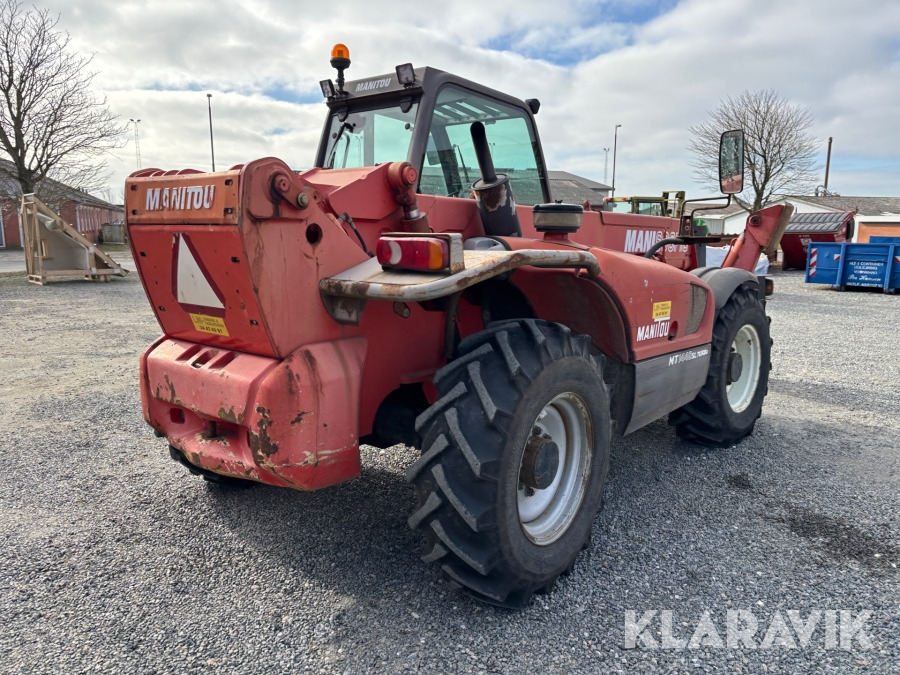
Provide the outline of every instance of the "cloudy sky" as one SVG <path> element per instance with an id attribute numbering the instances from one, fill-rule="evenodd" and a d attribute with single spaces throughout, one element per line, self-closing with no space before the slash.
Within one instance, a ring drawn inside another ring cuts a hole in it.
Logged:
<path id="1" fill-rule="evenodd" d="M 331 45 L 343 41 L 352 51 L 348 80 L 392 71 L 399 62 L 435 66 L 522 98 L 539 98 L 543 104 L 537 119 L 549 167 L 611 183 L 614 127 L 619 124 L 616 178 L 617 194 L 654 194 L 666 189 L 688 189 L 693 197 L 709 193 L 693 182 L 687 149 L 690 125 L 701 123 L 722 98 L 748 90 L 773 89 L 793 103 L 809 108 L 816 122 L 812 131 L 821 144 L 822 183 L 828 136 L 834 139 L 828 188 L 843 195 L 900 196 L 900 3 L 892 0 L 510 0 L 452 0 L 448 2 L 262 0 L 35 0 L 37 5 L 60 15 L 60 27 L 70 32 L 76 50 L 94 54 L 95 82 L 123 123 L 138 117 L 142 167 L 210 169 L 207 93 L 211 93 L 216 164 L 219 169 L 264 156 L 278 156 L 297 169 L 311 166 L 326 111 L 317 82 L 334 75 L 328 63 Z M 124 179 L 136 166 L 133 132 L 111 160 L 110 197 L 120 201 Z"/>

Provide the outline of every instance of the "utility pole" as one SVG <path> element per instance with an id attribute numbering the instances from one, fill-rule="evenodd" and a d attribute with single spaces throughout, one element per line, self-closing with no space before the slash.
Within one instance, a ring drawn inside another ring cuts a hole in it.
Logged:
<path id="1" fill-rule="evenodd" d="M 213 138 L 212 112 L 211 114 L 211 100 L 212 94 L 207 92 L 208 103 L 210 136 L 211 154 L 212 172 L 215 172 L 214 145 Z"/>
<path id="2" fill-rule="evenodd" d="M 140 146 L 139 143 L 139 130 L 138 125 L 141 121 L 141 119 L 135 119 L 131 118 L 130 122 L 134 124 L 135 147 L 136 159 L 136 164 L 138 169 L 142 168 L 141 167 Z"/>

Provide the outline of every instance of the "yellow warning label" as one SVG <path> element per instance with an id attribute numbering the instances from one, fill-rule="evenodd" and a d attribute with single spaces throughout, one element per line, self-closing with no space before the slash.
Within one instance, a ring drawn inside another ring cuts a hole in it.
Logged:
<path id="1" fill-rule="evenodd" d="M 653 317 L 654 321 L 669 319 L 671 316 L 671 301 L 666 301 L 653 304 Z"/>
<path id="2" fill-rule="evenodd" d="M 190 316 L 194 326 L 195 330 L 222 336 L 228 337 L 229 334 L 224 322 L 221 318 L 206 315 L 190 313 Z"/>

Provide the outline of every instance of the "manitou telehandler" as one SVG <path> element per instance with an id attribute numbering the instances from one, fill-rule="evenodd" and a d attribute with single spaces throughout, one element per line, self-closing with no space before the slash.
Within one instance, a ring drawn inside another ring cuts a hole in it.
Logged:
<path id="1" fill-rule="evenodd" d="M 408 524 L 425 535 L 425 562 L 438 562 L 446 576 L 482 601 L 518 608 L 569 570 L 587 543 L 608 472 L 610 433 L 627 434 L 667 414 L 681 439 L 725 447 L 750 434 L 762 409 L 770 368 L 770 343 L 763 282 L 747 270 L 787 220 L 781 206 L 756 213 L 724 268 L 684 269 L 621 251 L 622 231 L 593 209 L 553 202 L 534 116 L 539 107 L 439 70 L 402 65 L 392 73 L 345 83 L 350 54 L 339 44 L 331 56 L 338 77 L 321 83 L 329 108 L 314 167 L 298 173 L 276 158 L 264 158 L 220 172 L 141 170 L 126 182 L 126 212 L 134 259 L 163 334 L 141 358 L 141 401 L 147 423 L 167 439 L 172 457 L 211 481 L 253 481 L 305 490 L 324 488 L 360 475 L 360 442 L 387 448 L 402 443 L 422 450 L 406 474 L 419 493 Z M 743 173 L 742 133 L 723 134 L 720 165 L 724 192 L 740 192 Z M 690 215 L 683 218 L 675 235 L 655 241 L 647 256 L 668 245 L 695 247 Z"/>

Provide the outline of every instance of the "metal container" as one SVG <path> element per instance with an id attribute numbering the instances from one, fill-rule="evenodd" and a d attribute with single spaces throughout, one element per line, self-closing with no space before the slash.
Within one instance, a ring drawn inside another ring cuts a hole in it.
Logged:
<path id="1" fill-rule="evenodd" d="M 842 243 L 852 241 L 855 211 L 843 212 L 794 213 L 781 239 L 781 246 L 783 253 L 783 269 L 805 269 L 810 242 Z"/>
<path id="2" fill-rule="evenodd" d="M 810 243 L 808 252 L 806 282 L 813 283 L 831 284 L 836 289 L 845 290 L 847 286 L 870 287 L 881 287 L 885 293 L 894 293 L 900 286 L 900 237 L 873 237 L 869 243 Z"/>

